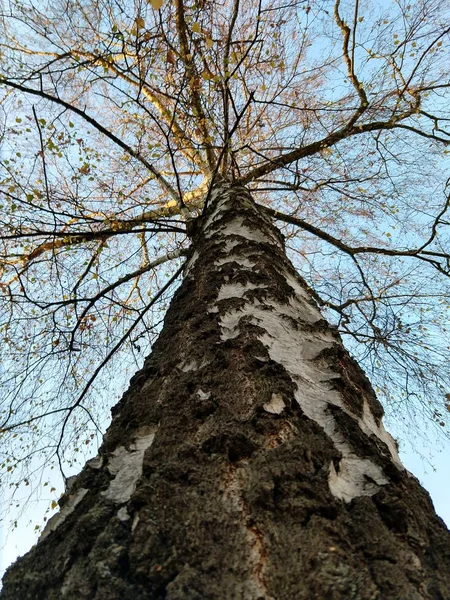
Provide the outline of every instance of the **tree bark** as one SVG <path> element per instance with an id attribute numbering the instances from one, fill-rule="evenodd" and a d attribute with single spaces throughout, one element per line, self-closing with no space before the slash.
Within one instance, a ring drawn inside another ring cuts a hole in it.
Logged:
<path id="1" fill-rule="evenodd" d="M 450 598 L 450 534 L 437 516 L 427 493 L 399 462 L 396 445 L 381 423 L 383 411 L 365 375 L 344 348 L 337 332 L 323 319 L 306 286 L 286 257 L 282 235 L 256 206 L 246 189 L 223 182 L 214 188 L 209 205 L 196 231 L 183 283 L 174 296 L 160 336 L 142 370 L 133 377 L 129 389 L 113 411 L 113 419 L 97 457 L 89 462 L 60 501 L 60 513 L 49 522 L 37 545 L 6 572 L 1 600 L 33 599 L 120 600 L 168 599 L 323 600 L 442 600 Z"/>

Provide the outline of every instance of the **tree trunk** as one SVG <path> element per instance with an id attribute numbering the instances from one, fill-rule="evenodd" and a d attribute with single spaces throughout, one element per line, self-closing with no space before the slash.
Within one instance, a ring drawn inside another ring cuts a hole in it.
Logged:
<path id="1" fill-rule="evenodd" d="M 307 288 L 285 256 L 282 236 L 255 204 L 246 189 L 221 182 L 215 187 L 205 217 L 198 226 L 183 282 L 169 308 L 162 333 L 144 365 L 113 412 L 113 420 L 96 459 L 90 460 L 60 502 L 61 512 L 49 522 L 38 544 L 6 573 L 1 600 L 47 599 L 132 600 L 156 599 L 389 600 L 450 599 L 450 535 L 435 513 L 428 495 L 400 463 L 395 442 L 381 424 L 382 409 L 365 375 L 344 349 L 337 333 L 321 316 Z"/>

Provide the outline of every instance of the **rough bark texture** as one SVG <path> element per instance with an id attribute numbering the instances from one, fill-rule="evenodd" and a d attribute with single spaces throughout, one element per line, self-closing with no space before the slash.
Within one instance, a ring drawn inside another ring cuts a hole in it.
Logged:
<path id="1" fill-rule="evenodd" d="M 381 426 L 382 409 L 365 375 L 345 351 L 337 333 L 322 318 L 307 289 L 286 258 L 281 235 L 257 209 L 245 189 L 222 184 L 215 189 L 206 216 L 198 230 L 184 281 L 173 299 L 160 337 L 141 371 L 133 378 L 129 389 L 113 411 L 113 422 L 96 459 L 89 462 L 60 502 L 60 517 L 50 522 L 40 543 L 6 573 L 1 600 L 33 599 L 140 600 L 148 599 L 343 600 L 448 600 L 450 596 L 450 534 L 435 514 L 428 494 L 399 463 L 394 442 Z"/>

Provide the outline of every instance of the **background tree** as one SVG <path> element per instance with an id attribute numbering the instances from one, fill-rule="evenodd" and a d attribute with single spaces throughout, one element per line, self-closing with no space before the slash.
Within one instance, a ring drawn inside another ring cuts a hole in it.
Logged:
<path id="1" fill-rule="evenodd" d="M 200 214 L 211 184 L 219 174 L 249 187 L 259 205 L 282 225 L 290 255 L 328 317 L 337 327 L 370 376 L 389 413 L 403 419 L 426 417 L 443 429 L 449 404 L 447 381 L 449 285 L 447 158 L 449 13 L 446 1 L 374 4 L 358 2 L 160 2 L 145 2 L 59 2 L 5 4 L 2 13 L 3 28 L 1 80 L 3 92 L 1 303 L 2 365 L 2 480 L 12 490 L 30 483 L 42 462 L 59 464 L 65 473 L 96 440 L 125 381 L 110 374 L 133 372 L 147 354 L 157 334 L 167 302 L 178 280 L 193 218 Z"/>

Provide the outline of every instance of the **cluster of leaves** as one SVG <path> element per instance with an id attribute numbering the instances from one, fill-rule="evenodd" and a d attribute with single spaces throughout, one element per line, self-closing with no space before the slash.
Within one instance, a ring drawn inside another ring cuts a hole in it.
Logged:
<path id="1" fill-rule="evenodd" d="M 126 384 L 127 374 L 140 365 L 156 336 L 188 246 L 185 223 L 199 212 L 210 185 L 219 174 L 251 188 L 258 203 L 277 219 L 286 236 L 290 255 L 330 320 L 337 324 L 352 351 L 370 374 L 389 412 L 402 419 L 425 416 L 445 429 L 448 401 L 450 277 L 448 161 L 449 145 L 449 6 L 442 0 L 364 2 L 357 0 L 232 0 L 128 0 L 119 4 L 110 0 L 46 0 L 38 5 L 24 0 L 3 4 L 0 78 L 2 122 L 0 222 L 0 395 L 1 467 L 14 491 L 42 464 L 72 464 L 83 446 L 89 446 L 108 421 L 107 412 Z"/>

